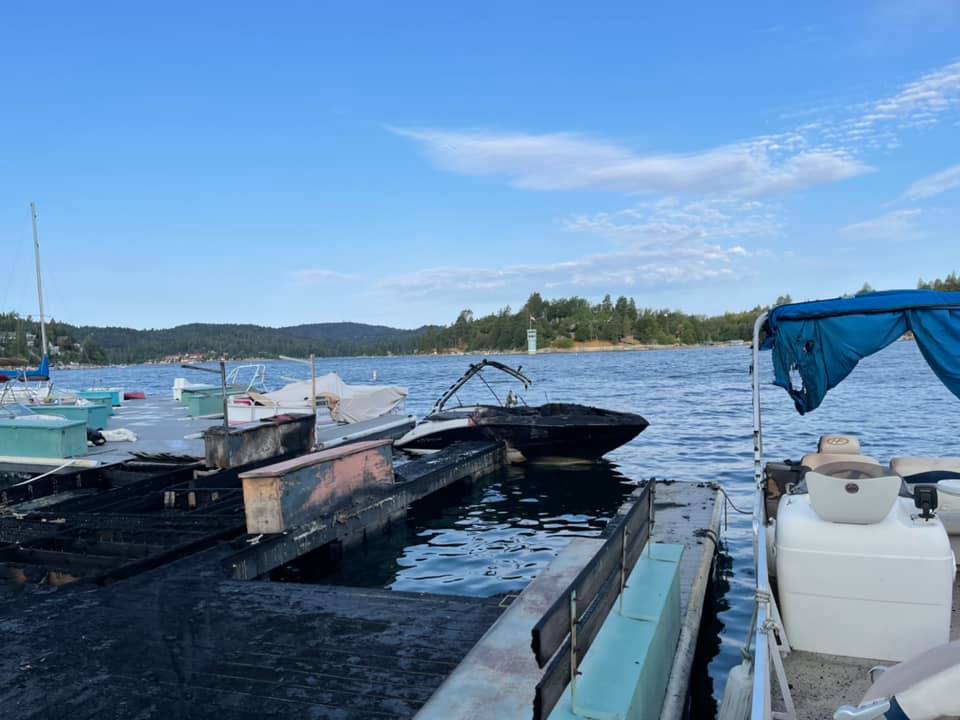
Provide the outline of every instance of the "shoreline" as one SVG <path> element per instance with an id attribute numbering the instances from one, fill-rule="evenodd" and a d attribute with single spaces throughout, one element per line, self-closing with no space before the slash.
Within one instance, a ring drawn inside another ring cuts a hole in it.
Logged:
<path id="1" fill-rule="evenodd" d="M 731 342 L 663 345 L 655 344 L 595 344 L 589 343 L 569 348 L 547 347 L 538 349 L 534 355 L 559 354 L 645 352 L 672 350 L 719 349 L 749 347 L 749 343 L 742 341 Z M 390 354 L 382 355 L 354 355 L 333 356 L 316 355 L 317 359 L 329 360 L 341 358 L 368 359 L 493 356 L 532 356 L 525 350 L 509 350 L 480 349 L 468 351 L 451 351 L 431 353 Z M 179 367 L 180 363 L 164 362 L 152 360 L 132 363 L 97 365 L 77 365 L 51 368 L 59 372 L 83 370 L 124 369 L 130 367 L 157 366 L 162 367 Z M 230 363 L 249 363 L 286 362 L 274 357 L 246 357 L 225 360 Z M 218 358 L 192 362 L 213 363 L 220 361 Z"/>

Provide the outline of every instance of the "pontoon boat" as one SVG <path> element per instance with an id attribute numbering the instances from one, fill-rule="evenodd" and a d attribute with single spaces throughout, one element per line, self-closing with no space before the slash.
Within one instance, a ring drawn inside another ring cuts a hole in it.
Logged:
<path id="1" fill-rule="evenodd" d="M 756 489 L 753 524 L 756 573 L 756 609 L 745 661 L 731 672 L 719 718 L 760 720 L 804 718 L 930 720 L 960 716 L 960 649 L 955 566 L 960 544 L 960 457 L 901 457 L 882 465 L 851 435 L 823 435 L 817 448 L 797 462 L 765 463 L 760 408 L 759 350 L 772 350 L 775 384 L 787 390 L 801 415 L 817 409 L 828 391 L 843 381 L 860 360 L 911 333 L 926 362 L 949 390 L 960 398 L 960 293 L 925 291 L 889 291 L 848 298 L 779 306 L 759 317 L 754 329 L 753 358 L 754 461 Z"/>

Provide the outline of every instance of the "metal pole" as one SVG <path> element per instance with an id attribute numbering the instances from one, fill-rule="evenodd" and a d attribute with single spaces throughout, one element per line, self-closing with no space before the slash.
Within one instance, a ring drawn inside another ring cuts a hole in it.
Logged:
<path id="1" fill-rule="evenodd" d="M 752 393 L 754 449 L 754 477 L 756 485 L 760 488 L 762 481 L 763 447 L 760 396 L 760 371 L 759 367 L 760 355 L 760 332 L 768 317 L 767 313 L 762 313 L 755 321 L 753 333 L 752 356 Z"/>
<path id="2" fill-rule="evenodd" d="M 37 221 L 38 221 L 38 216 L 36 204 L 32 202 L 30 203 L 32 222 L 32 227 L 35 255 L 36 276 L 41 330 L 41 343 L 42 355 L 47 355 L 47 337 L 46 330 L 40 257 Z"/>
<path id="3" fill-rule="evenodd" d="M 625 522 L 621 538 L 621 548 L 619 594 L 619 612 L 623 615 L 623 599 L 625 587 L 626 575 L 626 560 L 628 540 L 628 532 L 626 526 Z"/>
<path id="4" fill-rule="evenodd" d="M 220 373 L 222 394 L 223 416 L 223 423 L 225 430 L 229 430 L 228 409 L 228 401 L 226 387 L 226 378 L 225 363 L 222 359 L 219 363 L 220 369 Z"/>
<path id="5" fill-rule="evenodd" d="M 575 707 L 576 699 L 576 683 L 578 663 L 577 652 L 578 654 L 577 633 L 577 594 L 575 589 L 572 589 L 570 597 L 570 678 L 571 706 L 576 713 Z"/>
<path id="6" fill-rule="evenodd" d="M 755 321 L 752 350 L 752 381 L 755 497 L 752 528 L 756 581 L 755 600 L 756 604 L 755 625 L 750 631 L 754 636 L 754 651 L 753 658 L 754 680 L 751 702 L 751 719 L 758 720 L 771 717 L 770 696 L 770 654 L 777 651 L 769 647 L 769 635 L 766 628 L 769 612 L 769 583 L 767 563 L 765 510 L 762 480 L 763 448 L 761 422 L 759 364 L 760 354 L 760 333 L 768 315 L 764 313 Z"/>
<path id="7" fill-rule="evenodd" d="M 311 372 L 311 406 L 312 406 L 314 415 L 316 416 L 316 379 L 315 356 L 316 355 L 312 354 L 309 357 Z"/>

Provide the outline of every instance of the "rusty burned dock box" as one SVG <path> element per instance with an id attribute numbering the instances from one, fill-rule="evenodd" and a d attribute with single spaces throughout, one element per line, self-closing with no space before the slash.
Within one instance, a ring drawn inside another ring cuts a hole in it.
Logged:
<path id="1" fill-rule="evenodd" d="M 312 445 L 314 436 L 315 414 L 277 416 L 257 423 L 236 427 L 213 426 L 204 431 L 205 460 L 208 467 L 224 469 L 261 461 L 274 457 L 307 451 Z"/>
<path id="2" fill-rule="evenodd" d="M 247 532 L 253 534 L 281 533 L 326 515 L 351 507 L 356 501 L 394 484 L 391 440 L 376 440 L 345 445 L 296 458 L 241 474 L 247 527 Z"/>

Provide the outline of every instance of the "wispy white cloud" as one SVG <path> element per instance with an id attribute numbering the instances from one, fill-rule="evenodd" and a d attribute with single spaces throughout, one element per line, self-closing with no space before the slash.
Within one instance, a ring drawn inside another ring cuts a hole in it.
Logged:
<path id="1" fill-rule="evenodd" d="M 603 190 L 627 193 L 682 194 L 698 195 L 720 193 L 748 196 L 772 195 L 851 178 L 869 171 L 869 167 L 842 150 L 800 149 L 804 140 L 795 134 L 757 138 L 746 142 L 690 154 L 643 154 L 616 143 L 572 133 L 529 134 L 394 128 L 393 132 L 419 142 L 431 160 L 442 169 L 468 175 L 499 175 L 508 177 L 514 186 L 522 189 L 548 191 L 579 190 Z"/>
<path id="2" fill-rule="evenodd" d="M 914 81 L 907 84 L 894 94 L 879 100 L 861 105 L 839 122 L 836 128 L 827 128 L 825 135 L 833 139 L 839 139 L 851 144 L 870 147 L 899 146 L 896 130 L 927 127 L 938 124 L 944 114 L 960 106 L 960 62 L 954 62 L 924 75 Z"/>
<path id="3" fill-rule="evenodd" d="M 624 210 L 577 216 L 563 221 L 568 230 L 593 233 L 633 247 L 664 245 L 673 246 L 712 242 L 720 244 L 725 242 L 772 235 L 778 232 L 780 226 L 772 210 L 765 204 L 753 201 L 714 198 L 683 203 L 672 196 L 655 202 L 639 203 Z"/>
<path id="4" fill-rule="evenodd" d="M 514 187 L 538 191 L 599 190 L 633 194 L 734 195 L 744 197 L 772 196 L 854 178 L 874 169 L 860 157 L 865 150 L 893 150 L 901 146 L 900 132 L 939 124 L 947 113 L 960 107 L 960 60 L 925 74 L 888 96 L 852 107 L 819 109 L 796 128 L 776 135 L 762 136 L 692 153 L 642 152 L 615 141 L 566 132 L 540 134 L 422 128 L 390 128 L 394 133 L 417 142 L 434 164 L 447 171 L 468 175 L 507 177 Z"/>
<path id="5" fill-rule="evenodd" d="M 907 199 L 920 199 L 929 198 L 960 186 L 960 165 L 956 165 L 918 180 L 911 184 L 905 194 Z"/>
<path id="6" fill-rule="evenodd" d="M 319 283 L 328 282 L 344 282 L 354 280 L 354 276 L 327 269 L 309 268 L 305 268 L 289 272 L 290 276 L 296 280 L 308 283 L 311 282 Z"/>
<path id="7" fill-rule="evenodd" d="M 877 217 L 845 226 L 840 230 L 843 234 L 854 239 L 882 241 L 900 241 L 914 239 L 921 235 L 921 230 L 916 226 L 916 221 L 923 211 L 915 208 L 887 212 Z"/>
<path id="8" fill-rule="evenodd" d="M 891 152 L 907 140 L 910 130 L 953 120 L 948 114 L 960 106 L 960 61 L 923 75 L 884 98 L 854 106 L 824 108 L 782 119 L 798 124 L 780 133 L 759 136 L 692 153 L 641 150 L 617 141 L 570 132 L 536 133 L 426 128 L 390 128 L 393 133 L 417 143 L 433 164 L 446 171 L 464 175 L 504 177 L 513 187 L 534 191 L 606 191 L 632 196 L 630 206 L 619 211 L 580 214 L 560 220 L 563 229 L 594 235 L 608 246 L 565 262 L 517 265 L 497 269 L 450 267 L 429 269 L 383 281 L 380 289 L 402 297 L 504 300 L 522 296 L 532 288 L 575 293 L 634 291 L 668 285 L 713 281 L 735 282 L 771 252 L 762 248 L 764 238 L 780 235 L 784 224 L 771 198 L 858 177 L 875 170 L 865 158 L 875 151 Z M 909 207 L 848 225 L 839 232 L 849 239 L 891 241 L 923 237 L 921 210 Z M 916 182 L 904 196 L 914 201 L 960 185 L 960 165 Z"/>
<path id="9" fill-rule="evenodd" d="M 733 279 L 739 274 L 735 263 L 750 255 L 743 247 L 725 248 L 708 244 L 695 247 L 633 249 L 617 252 L 593 254 L 567 261 L 550 263 L 513 265 L 498 269 L 467 267 L 438 267 L 388 279 L 380 284 L 381 289 L 398 296 L 410 299 L 444 298 L 475 302 L 523 296 L 533 288 L 560 293 L 631 292 L 666 284 L 697 283 L 717 279 Z"/>

